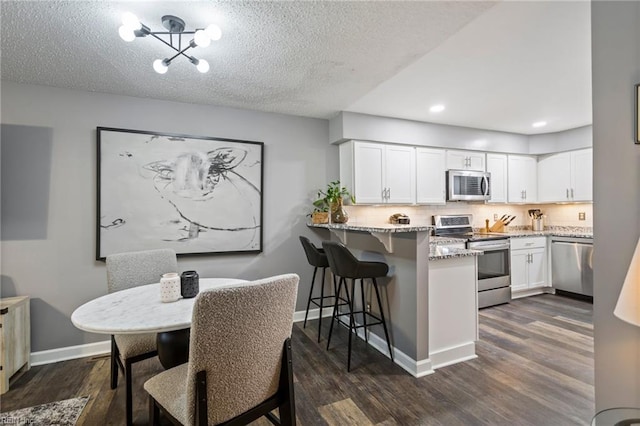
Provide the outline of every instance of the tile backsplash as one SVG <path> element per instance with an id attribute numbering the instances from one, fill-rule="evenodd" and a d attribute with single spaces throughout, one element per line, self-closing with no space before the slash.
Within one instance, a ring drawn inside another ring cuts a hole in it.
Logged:
<path id="1" fill-rule="evenodd" d="M 396 213 L 403 213 L 409 216 L 412 224 L 432 224 L 432 215 L 461 214 L 473 214 L 473 227 L 481 228 L 485 226 L 485 219 L 489 219 L 490 225 L 494 223 L 494 215 L 500 217 L 506 214 L 517 216 L 510 226 L 530 226 L 531 222 L 527 210 L 532 209 L 540 209 L 544 215 L 544 226 L 593 227 L 593 207 L 592 203 L 566 204 L 534 204 L 526 205 L 504 204 L 488 204 L 457 202 L 450 202 L 445 205 L 415 206 L 396 205 L 392 206 L 344 206 L 349 215 L 349 222 L 366 224 L 387 223 L 390 216 Z M 585 220 L 579 220 L 580 213 L 584 213 Z"/>

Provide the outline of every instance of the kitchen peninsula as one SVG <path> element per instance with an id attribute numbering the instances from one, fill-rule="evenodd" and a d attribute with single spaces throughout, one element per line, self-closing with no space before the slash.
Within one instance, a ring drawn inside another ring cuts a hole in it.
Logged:
<path id="1" fill-rule="evenodd" d="M 397 364 L 417 378 L 432 373 L 435 368 L 474 358 L 477 335 L 477 311 L 476 256 L 481 255 L 482 251 L 440 247 L 429 243 L 429 236 L 432 226 L 378 224 L 374 225 L 348 223 L 344 224 L 308 224 L 322 240 L 332 239 L 342 241 L 359 259 L 386 262 L 389 266 L 389 273 L 386 279 L 380 281 L 384 309 L 389 322 L 394 358 Z M 368 342 L 383 353 L 388 354 L 384 339 L 372 332 Z"/>

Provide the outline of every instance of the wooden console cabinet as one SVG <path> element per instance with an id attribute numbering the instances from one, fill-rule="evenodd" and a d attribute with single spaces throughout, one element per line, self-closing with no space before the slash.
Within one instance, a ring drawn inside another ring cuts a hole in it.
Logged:
<path id="1" fill-rule="evenodd" d="M 9 382 L 12 376 L 21 369 L 29 370 L 30 366 L 30 304 L 28 296 L 22 296 L 0 299 L 0 394 L 3 394 L 9 390 Z"/>

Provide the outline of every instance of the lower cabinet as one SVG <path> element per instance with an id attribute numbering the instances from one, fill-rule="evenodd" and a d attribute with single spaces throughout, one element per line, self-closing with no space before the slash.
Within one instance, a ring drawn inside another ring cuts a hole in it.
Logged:
<path id="1" fill-rule="evenodd" d="M 546 244 L 546 237 L 527 237 L 525 238 L 511 238 L 511 290 L 514 292 L 546 286 L 547 267 Z"/>

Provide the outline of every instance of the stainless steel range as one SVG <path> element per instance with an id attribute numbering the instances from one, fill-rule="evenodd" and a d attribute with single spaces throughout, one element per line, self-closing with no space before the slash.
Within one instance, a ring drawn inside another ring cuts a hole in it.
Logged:
<path id="1" fill-rule="evenodd" d="M 459 238 L 466 240 L 466 248 L 484 251 L 484 255 L 478 257 L 478 300 L 479 308 L 482 308 L 504 303 L 509 303 L 511 299 L 510 278 L 510 246 L 508 237 L 500 234 L 482 233 L 474 232 L 472 226 L 472 215 L 468 214 L 459 215 L 433 215 L 434 232 L 435 236 L 445 236 Z"/>

